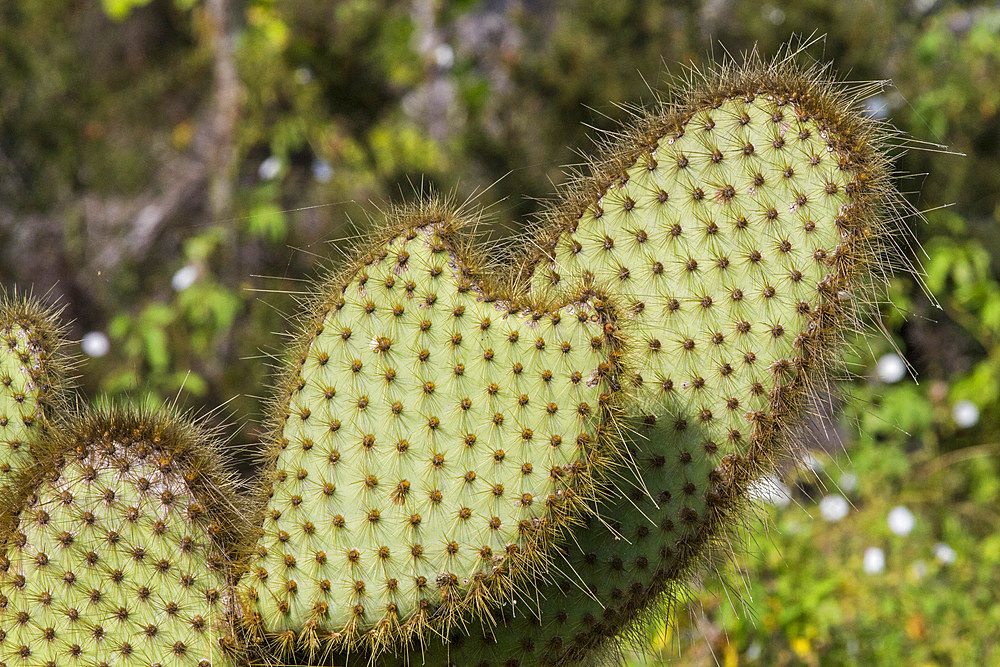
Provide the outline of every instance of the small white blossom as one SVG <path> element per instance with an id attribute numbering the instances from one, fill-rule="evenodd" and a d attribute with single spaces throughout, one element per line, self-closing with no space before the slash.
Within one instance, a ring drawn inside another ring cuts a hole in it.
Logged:
<path id="1" fill-rule="evenodd" d="M 840 488 L 843 492 L 848 493 L 852 492 L 857 488 L 858 478 L 854 473 L 846 472 L 840 476 L 839 483 Z"/>
<path id="2" fill-rule="evenodd" d="M 258 175 L 261 180 L 271 180 L 278 176 L 283 166 L 282 161 L 278 156 L 272 155 L 261 162 L 261 163 L 258 169 Z"/>
<path id="3" fill-rule="evenodd" d="M 318 158 L 312 162 L 311 170 L 313 177 L 318 183 L 327 183 L 333 178 L 333 169 L 331 164 L 326 160 Z"/>
<path id="4" fill-rule="evenodd" d="M 454 52 L 451 46 L 445 43 L 442 43 L 435 48 L 433 54 L 434 59 L 437 65 L 443 69 L 447 69 L 451 68 L 454 62 Z"/>
<path id="5" fill-rule="evenodd" d="M 979 420 L 979 409 L 975 404 L 967 400 L 960 400 L 953 407 L 952 415 L 956 425 L 962 428 L 968 428 L 977 424 Z"/>
<path id="6" fill-rule="evenodd" d="M 933 551 L 936 558 L 943 564 L 951 564 L 955 562 L 957 558 L 957 554 L 952 547 L 943 542 L 935 544 Z"/>
<path id="7" fill-rule="evenodd" d="M 876 374 L 882 382 L 889 384 L 897 383 L 904 378 L 906 374 L 906 365 L 903 359 L 898 355 L 894 353 L 890 353 L 882 356 L 878 361 L 876 367 Z"/>
<path id="8" fill-rule="evenodd" d="M 878 120 L 887 118 L 890 111 L 889 100 L 883 95 L 875 95 L 864 101 L 865 110 L 872 118 Z"/>
<path id="9" fill-rule="evenodd" d="M 875 547 L 868 547 L 865 551 L 863 557 L 863 568 L 865 572 L 870 575 L 880 574 L 884 571 L 886 563 L 885 553 L 881 548 Z"/>
<path id="10" fill-rule="evenodd" d="M 847 500 L 842 496 L 838 494 L 833 494 L 823 497 L 819 504 L 820 515 L 828 522 L 838 522 L 847 516 L 850 508 Z"/>
<path id="11" fill-rule="evenodd" d="M 812 472 L 819 473 L 823 471 L 825 467 L 823 461 L 810 452 L 806 452 L 802 458 L 802 464 Z"/>
<path id="12" fill-rule="evenodd" d="M 200 275 L 200 269 L 195 265 L 186 265 L 174 273 L 171 279 L 171 286 L 177 292 L 181 292 L 189 288 L 196 282 Z"/>
<path id="13" fill-rule="evenodd" d="M 912 512 L 904 506 L 896 506 L 889 511 L 887 518 L 887 522 L 890 530 L 895 534 L 899 536 L 906 536 L 912 531 L 915 525 L 915 518 Z"/>
<path id="14" fill-rule="evenodd" d="M 751 499 L 760 500 L 764 502 L 781 508 L 786 507 L 791 503 L 791 492 L 789 488 L 774 476 L 768 476 L 755 481 L 751 484 L 747 490 L 747 494 Z"/>
<path id="15" fill-rule="evenodd" d="M 95 330 L 84 335 L 81 341 L 81 347 L 83 352 L 88 356 L 94 358 L 104 357 L 110 350 L 110 342 L 106 334 Z"/>

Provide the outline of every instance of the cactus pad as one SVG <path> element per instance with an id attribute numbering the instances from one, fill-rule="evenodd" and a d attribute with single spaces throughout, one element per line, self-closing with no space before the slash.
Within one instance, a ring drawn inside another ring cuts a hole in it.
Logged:
<path id="1" fill-rule="evenodd" d="M 3 299 L 0 303 L 0 487 L 9 486 L 18 474 L 32 463 L 30 444 L 40 433 L 47 418 L 46 407 L 52 398 L 53 385 L 59 379 L 57 352 L 60 345 L 59 328 L 55 325 L 53 316 L 31 299 Z"/>
<path id="2" fill-rule="evenodd" d="M 261 630 L 315 648 L 364 642 L 370 646 L 407 640 L 430 624 L 445 625 L 469 605 L 487 614 L 495 596 L 511 595 L 511 579 L 542 567 L 549 543 L 591 495 L 590 473 L 608 458 L 601 443 L 609 412 L 610 381 L 617 369 L 617 331 L 598 297 L 572 294 L 552 310 L 505 298 L 487 284 L 456 247 L 450 222 L 423 207 L 400 218 L 398 231 L 345 280 L 335 281 L 325 294 L 292 377 L 278 424 L 275 470 L 263 521 L 263 532 L 241 592 Z"/>
<path id="3" fill-rule="evenodd" d="M 198 430 L 168 418 L 109 413 L 88 415 L 46 437 L 40 446 L 50 452 L 35 466 L 18 499 L 3 510 L 14 523 L 5 534 L 4 576 L 0 580 L 0 663 L 12 667 L 67 665 L 107 665 L 199 667 L 232 665 L 223 648 L 229 638 L 224 621 L 230 582 L 227 559 L 218 542 L 234 527 L 234 507 L 213 464 L 197 452 L 202 445 Z"/>

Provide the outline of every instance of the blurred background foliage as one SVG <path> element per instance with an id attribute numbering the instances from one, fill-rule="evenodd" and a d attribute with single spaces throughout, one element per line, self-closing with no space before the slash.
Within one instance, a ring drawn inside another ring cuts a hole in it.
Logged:
<path id="1" fill-rule="evenodd" d="M 888 337 L 866 337 L 848 362 L 856 376 L 845 396 L 820 407 L 803 440 L 804 461 L 761 485 L 761 520 L 748 523 L 745 548 L 721 577 L 711 573 L 682 600 L 676 623 L 650 626 L 653 656 L 635 656 L 635 664 L 986 664 L 1000 663 L 1000 239 L 1000 9 L 992 2 L 933 0 L 654 1 L 382 0 L 0 0 L 0 281 L 64 304 L 81 351 L 80 382 L 87 395 L 158 402 L 170 399 L 202 411 L 224 403 L 236 450 L 253 452 L 272 354 L 306 280 L 335 258 L 379 204 L 430 186 L 490 205 L 493 234 L 519 231 L 588 143 L 589 125 L 609 129 L 625 115 L 616 104 L 641 104 L 679 63 L 704 63 L 711 50 L 774 52 L 792 33 L 824 35 L 808 53 L 834 62 L 846 79 L 894 81 L 867 103 L 870 112 L 910 134 L 915 149 L 897 156 L 904 191 L 927 219 L 911 221 L 924 249 L 921 280 L 902 274 L 890 286 L 895 307 L 881 307 Z"/>

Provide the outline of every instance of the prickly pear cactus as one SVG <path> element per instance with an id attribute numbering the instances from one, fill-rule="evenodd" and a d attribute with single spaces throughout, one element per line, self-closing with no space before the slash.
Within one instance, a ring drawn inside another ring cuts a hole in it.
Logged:
<path id="1" fill-rule="evenodd" d="M 538 581 L 539 590 L 506 608 L 504 624 L 452 635 L 447 646 L 430 639 L 430 653 L 403 657 L 408 663 L 501 666 L 604 664 L 639 620 L 676 593 L 740 518 L 747 486 L 790 450 L 789 438 L 811 387 L 824 384 L 856 299 L 864 300 L 874 278 L 867 275 L 894 201 L 883 161 L 882 128 L 864 118 L 850 102 L 852 91 L 826 83 L 821 70 L 802 71 L 787 62 L 753 63 L 708 74 L 681 101 L 641 120 L 634 128 L 609 143 L 592 176 L 575 182 L 549 217 L 547 253 L 526 263 L 533 294 L 560 295 L 564 284 L 582 281 L 605 290 L 631 318 L 627 328 L 638 371 L 630 381 L 635 400 L 627 408 L 637 432 L 629 443 L 637 474 L 604 500 L 597 513 L 607 522 L 592 520 L 565 546 L 563 560 Z"/>
<path id="2" fill-rule="evenodd" d="M 4 534 L 3 575 L 0 580 L 0 663 L 8 667 L 49 666 L 66 664 L 201 667 L 228 665 L 232 638 L 226 620 L 232 574 L 225 547 L 239 521 L 230 481 L 208 451 L 205 432 L 169 416 L 104 412 L 84 415 L 47 435 L 37 446 L 45 453 L 21 484 L 20 493 L 5 502 L 2 515 L 12 522 Z"/>
<path id="3" fill-rule="evenodd" d="M 59 360 L 60 330 L 54 315 L 29 298 L 15 297 L 0 297 L 0 488 L 9 486 L 20 472 L 32 462 L 31 443 L 42 431 L 51 411 L 50 406 L 54 398 L 54 386 L 60 382 L 62 364 Z"/>
<path id="4" fill-rule="evenodd" d="M 745 520 L 747 489 L 787 453 L 812 390 L 830 383 L 841 339 L 889 266 L 904 264 L 891 238 L 898 199 L 885 166 L 887 130 L 858 111 L 862 89 L 830 83 L 825 68 L 799 69 L 790 58 L 765 63 L 752 53 L 747 62 L 691 75 L 674 99 L 609 140 L 591 173 L 566 188 L 532 241 L 518 276 L 498 277 L 462 233 L 463 216 L 431 201 L 392 211 L 379 238 L 358 249 L 356 263 L 327 283 L 311 304 L 275 401 L 255 532 L 243 534 L 240 504 L 200 430 L 170 417 L 111 411 L 64 417 L 50 432 L 39 428 L 50 395 L 52 330 L 30 307 L 0 307 L 0 445 L 0 485 L 9 484 L 0 512 L 7 522 L 0 535 L 0 667 L 72 664 L 188 667 L 288 660 L 316 664 L 514 667 L 604 664 L 712 558 L 723 551 L 729 529 Z"/>
<path id="5" fill-rule="evenodd" d="M 396 213 L 387 242 L 370 249 L 366 260 L 325 289 L 286 385 L 274 439 L 274 473 L 269 481 L 262 533 L 241 590 L 254 629 L 277 637 L 279 648 L 299 646 L 310 652 L 359 643 L 373 649 L 407 642 L 430 627 L 446 628 L 468 608 L 488 617 L 497 599 L 509 598 L 517 581 L 544 567 L 548 543 L 579 515 L 592 495 L 593 469 L 608 465 L 607 442 L 613 377 L 618 373 L 618 332 L 603 301 L 592 293 L 565 291 L 558 307 L 548 308 L 493 288 L 458 244 L 455 218 L 435 204 L 425 204 Z"/>

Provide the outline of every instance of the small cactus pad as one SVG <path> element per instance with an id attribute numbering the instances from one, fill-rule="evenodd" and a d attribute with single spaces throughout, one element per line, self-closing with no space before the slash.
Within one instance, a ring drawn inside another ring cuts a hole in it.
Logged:
<path id="1" fill-rule="evenodd" d="M 567 543 L 564 561 L 553 561 L 559 574 L 531 589 L 497 627 L 452 634 L 446 646 L 432 639 L 424 654 L 400 657 L 409 664 L 504 666 L 601 664 L 642 617 L 678 591 L 730 527 L 737 524 L 747 486 L 789 449 L 788 439 L 810 387 L 822 382 L 851 316 L 852 299 L 864 298 L 874 280 L 867 272 L 892 194 L 884 168 L 878 127 L 855 112 L 847 91 L 816 78 L 823 70 L 802 72 L 782 63 L 770 70 L 755 66 L 728 71 L 677 107 L 648 118 L 612 145 L 593 177 L 576 183 L 552 217 L 549 254 L 529 265 L 533 292 L 558 297 L 565 284 L 591 283 L 619 303 L 638 371 L 630 381 L 636 402 L 622 408 L 634 421 L 630 447 L 637 474 L 597 508 L 608 523 L 592 520 Z"/>
<path id="2" fill-rule="evenodd" d="M 285 397 L 287 409 L 278 417 L 277 456 L 260 541 L 241 585 L 249 616 L 267 633 L 309 644 L 378 646 L 407 640 L 428 625 L 443 624 L 470 604 L 486 610 L 494 597 L 510 597 L 513 577 L 542 566 L 548 542 L 583 510 L 583 501 L 591 496 L 590 473 L 609 459 L 601 445 L 610 411 L 610 381 L 617 369 L 616 330 L 598 297 L 568 296 L 563 307 L 549 310 L 498 297 L 455 250 L 448 223 L 417 214 L 369 260 L 327 292 Z"/>
<path id="3" fill-rule="evenodd" d="M 46 406 L 51 397 L 53 383 L 58 375 L 54 356 L 60 343 L 58 327 L 54 325 L 52 316 L 31 299 L 0 300 L 0 487 L 9 486 L 15 477 L 33 461 L 29 445 L 41 432 L 46 418 Z"/>
<path id="4" fill-rule="evenodd" d="M 50 450 L 34 467 L 18 498 L 3 510 L 13 521 L 4 538 L 3 575 L 0 582 L 0 664 L 12 667 L 67 665 L 104 665 L 182 667 L 221 667 L 232 663 L 224 649 L 228 636 L 225 623 L 230 577 L 227 558 L 218 543 L 233 528 L 234 509 L 212 464 L 197 453 L 201 436 L 195 428 L 169 418 L 109 413 L 79 417 L 76 423 L 53 431 L 39 446 Z"/>

